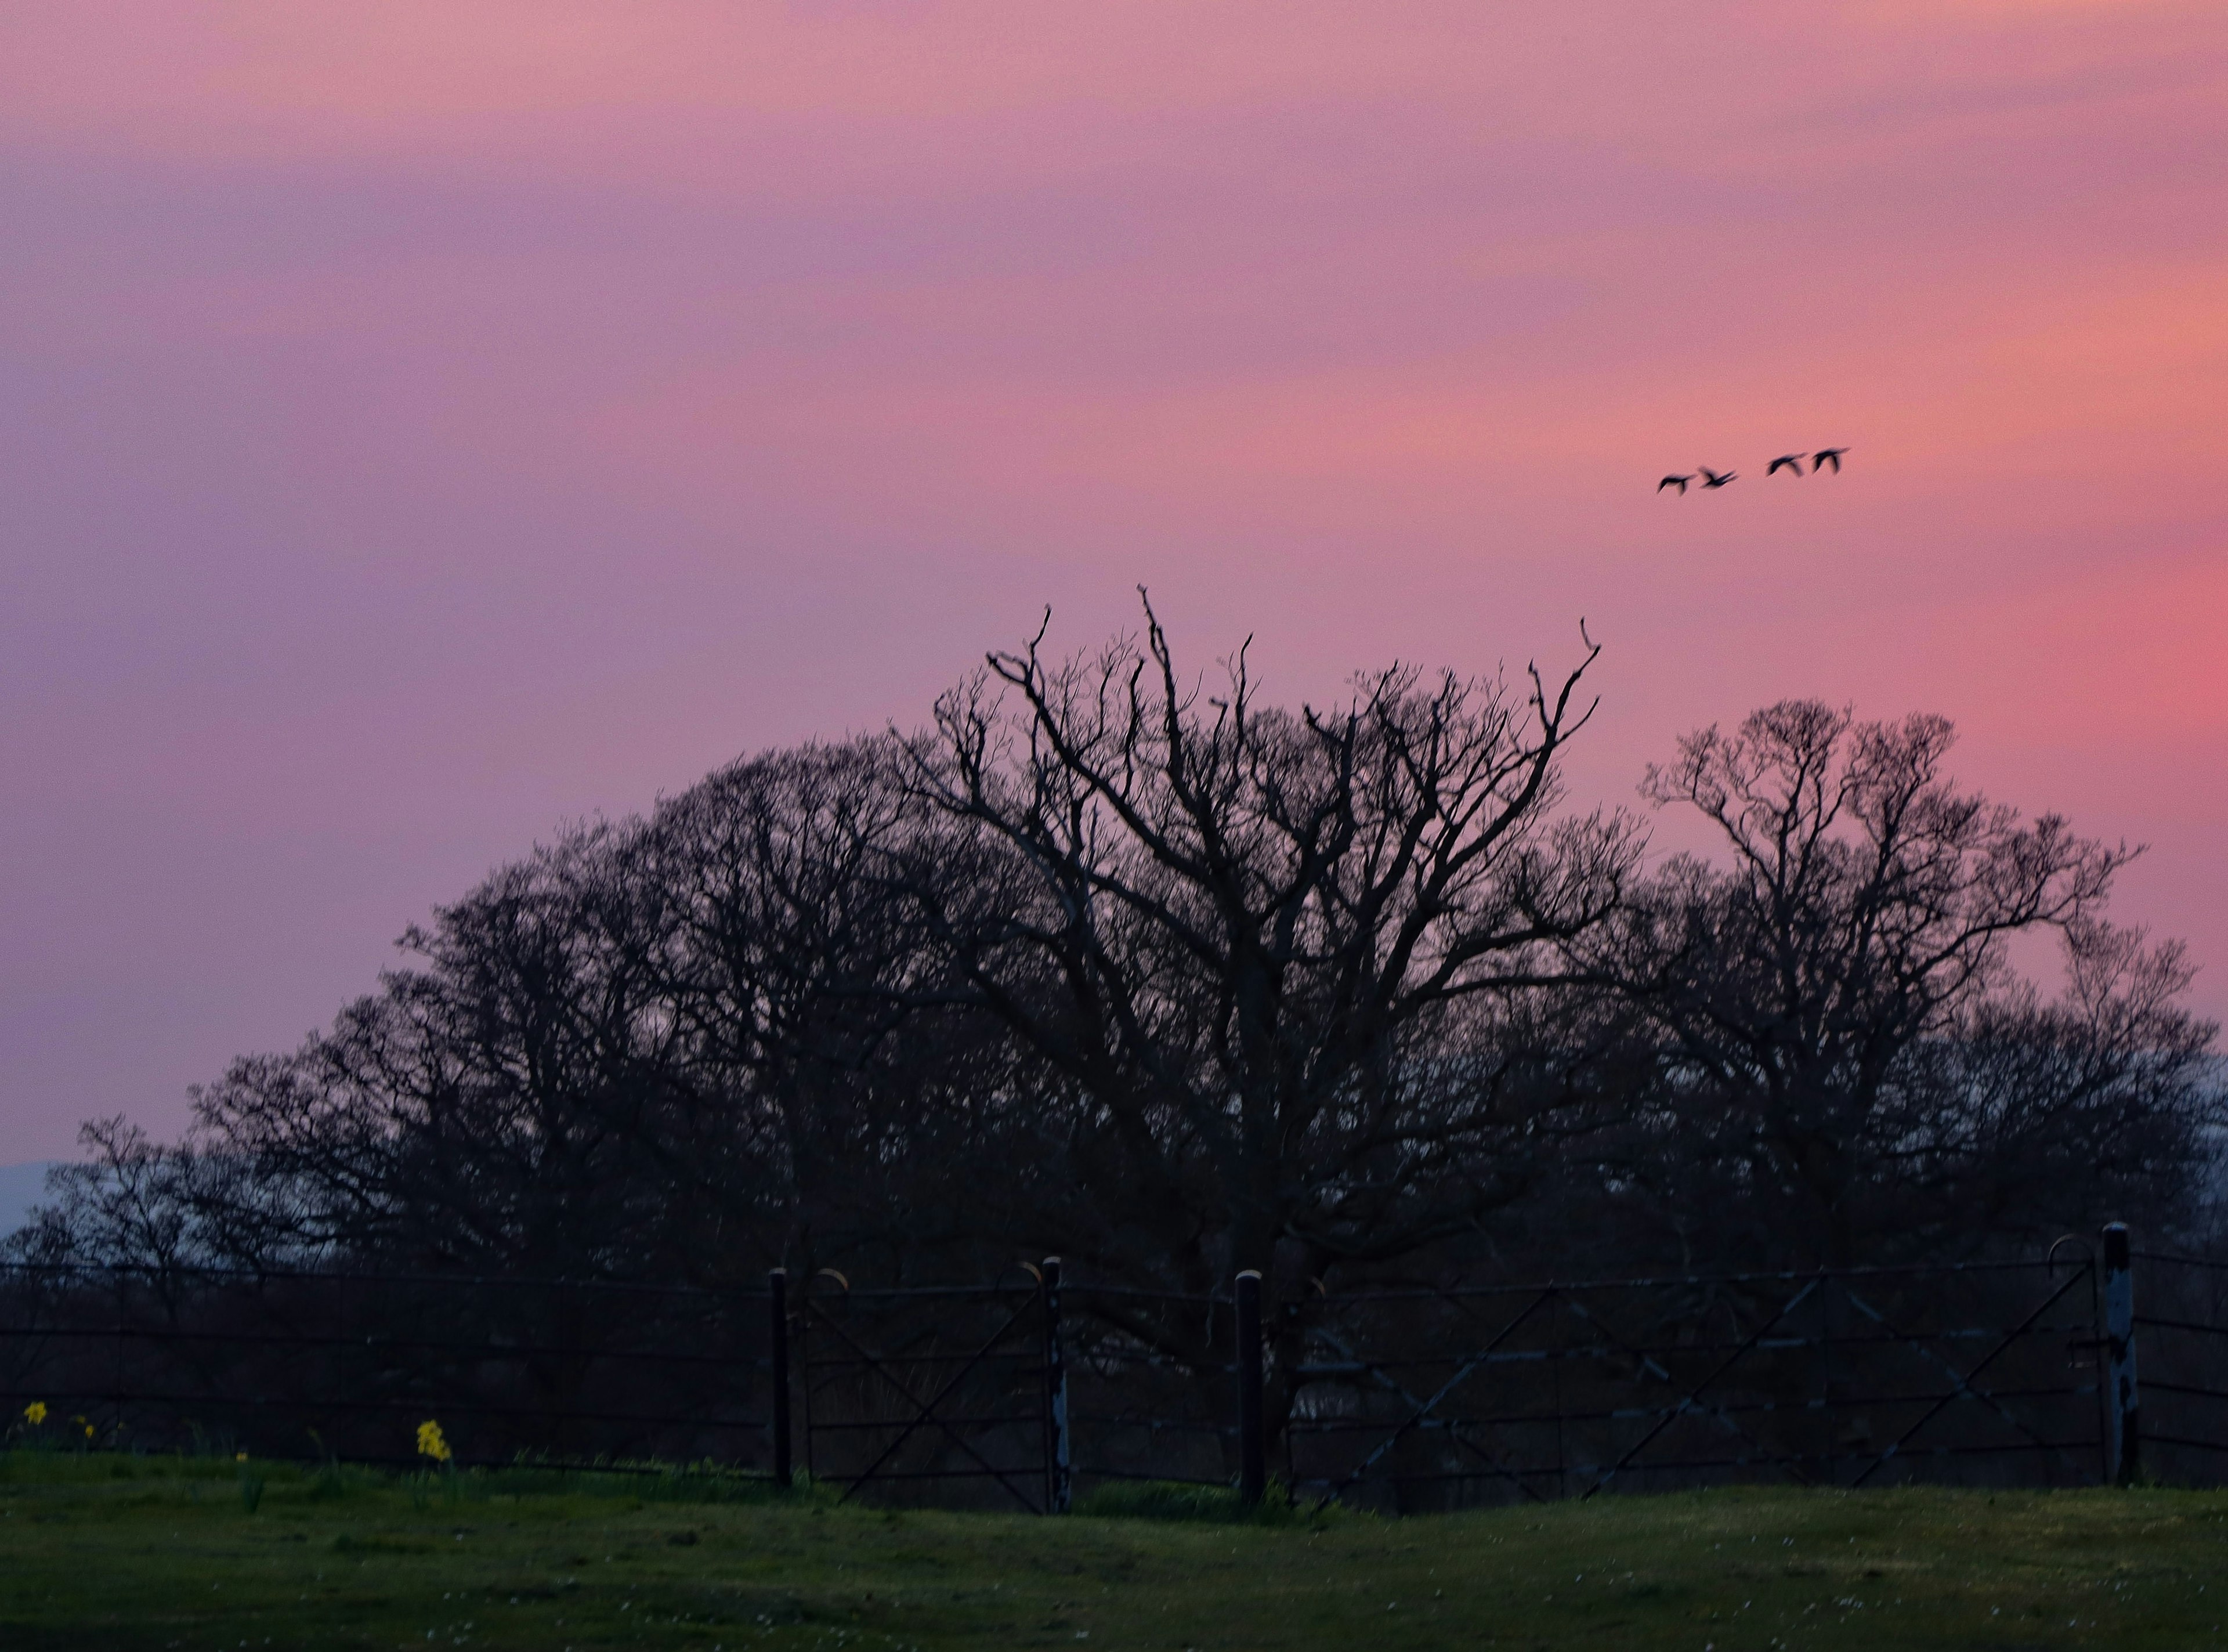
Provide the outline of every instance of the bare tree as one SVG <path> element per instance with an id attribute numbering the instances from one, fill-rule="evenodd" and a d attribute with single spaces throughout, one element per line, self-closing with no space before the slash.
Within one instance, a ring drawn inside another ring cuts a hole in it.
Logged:
<path id="1" fill-rule="evenodd" d="M 872 1251 L 880 1277 L 902 1280 L 938 1268 L 979 1271 L 951 1254 L 983 1234 L 978 1194 L 987 1181 L 1007 1187 L 1021 1168 L 1007 1162 L 999 1143 L 1015 1096 L 1015 1041 L 980 1006 L 949 991 L 908 890 L 925 880 L 951 887 L 970 877 L 966 860 L 930 842 L 922 803 L 901 784 L 902 748 L 887 738 L 775 752 L 724 769 L 659 809 L 643 840 L 648 874 L 669 898 L 674 925 L 662 956 L 663 994 L 688 1045 L 706 1105 L 689 1118 L 674 1157 L 675 1188 L 708 1207 L 733 1207 L 730 1229 L 765 1263 L 858 1265 Z"/>
<path id="2" fill-rule="evenodd" d="M 679 1032 L 650 964 L 665 924 L 662 892 L 629 872 L 630 829 L 592 827 L 504 869 L 404 940 L 419 957 L 291 1054 L 245 1059 L 196 1096 L 197 1136 L 214 1149 L 253 1159 L 264 1185 L 296 1190 L 297 1242 L 433 1267 L 592 1275 L 640 1271 L 688 1250 L 651 1251 L 674 1234 L 656 1149 L 693 1078 Z"/>
<path id="3" fill-rule="evenodd" d="M 1674 859 L 1615 926 L 1584 938 L 1577 951 L 1633 991 L 1666 1040 L 1655 1164 L 1671 1220 L 1697 1227 L 1745 1213 L 1753 1257 L 1844 1263 L 1911 1224 L 1922 1186 L 1944 1194 L 1984 1175 L 1986 1121 L 2029 1117 L 2003 1098 L 1983 1105 L 1988 1062 L 2000 1079 L 2024 1059 L 2071 1060 L 2078 1047 L 2132 1071 L 2151 1040 L 2182 1050 L 2193 1024 L 2167 1016 L 2179 965 L 2172 954 L 2144 960 L 2097 925 L 2114 874 L 2135 852 L 2082 839 L 2052 814 L 2030 820 L 1956 785 L 1943 772 L 1952 727 L 1938 716 L 1870 724 L 1817 701 L 1790 701 L 1758 711 L 1730 735 L 1713 727 L 1682 740 L 1677 763 L 1649 771 L 1642 791 L 1655 804 L 1697 809 L 1719 832 L 1730 865 Z M 2090 988 L 2083 1004 L 2045 1014 L 2019 992 L 2006 951 L 2012 936 L 2051 927 L 2068 937 Z"/>
<path id="4" fill-rule="evenodd" d="M 1989 994 L 1958 1016 L 1951 1031 L 1916 1046 L 1885 1092 L 1868 1211 L 1874 1231 L 1890 1223 L 1903 1246 L 1937 1257 L 1982 1243 L 2037 1242 L 2117 1217 L 2145 1223 L 2154 1234 L 2188 1228 L 2197 1218 L 2214 1135 L 2228 1117 L 2212 1044 L 2217 1030 L 2181 1002 L 2195 972 L 2179 943 L 2148 944 L 2142 932 L 2085 919 L 2066 928 L 2067 990 L 2048 1002 L 2026 981 Z"/>
<path id="5" fill-rule="evenodd" d="M 160 1279 L 179 1268 L 209 1261 L 209 1237 L 196 1220 L 196 1206 L 210 1176 L 191 1152 L 151 1141 L 142 1129 L 120 1116 L 86 1122 L 77 1135 L 85 1159 L 48 1169 L 44 1181 L 49 1201 L 35 1208 L 29 1221 L 6 1239 L 0 1260 L 123 1264 L 147 1268 Z"/>
<path id="6" fill-rule="evenodd" d="M 989 839 L 997 874 L 917 887 L 964 982 L 1039 1053 L 1067 1089 L 1043 1109 L 1040 1132 L 1072 1180 L 1047 1234 L 1117 1275 L 1200 1290 L 1249 1266 L 1294 1281 L 1412 1254 L 1514 1194 L 1546 1117 L 1572 1097 L 1564 1049 L 1533 1035 L 1527 996 L 1558 978 L 1555 949 L 1597 925 L 1617 902 L 1634 852 L 1623 820 L 1555 817 L 1559 754 L 1586 716 L 1572 704 L 1593 651 L 1553 690 L 1533 670 L 1527 692 L 1398 667 L 1363 677 L 1343 705 L 1291 713 L 1260 705 L 1241 651 L 1218 695 L 1186 687 L 1149 603 L 1145 637 L 1064 664 L 1046 662 L 1039 637 L 939 703 L 934 733 L 912 742 L 914 785 L 966 839 Z"/>

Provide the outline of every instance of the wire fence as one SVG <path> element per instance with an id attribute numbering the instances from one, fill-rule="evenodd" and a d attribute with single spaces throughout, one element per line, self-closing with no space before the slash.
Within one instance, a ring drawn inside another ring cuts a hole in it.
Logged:
<path id="1" fill-rule="evenodd" d="M 22 1431 L 27 1406 L 43 1405 L 49 1420 L 35 1437 L 52 1441 L 65 1423 L 74 1444 L 144 1450 L 208 1450 L 390 1463 L 411 1461 L 416 1424 L 434 1418 L 483 1463 L 535 1453 L 568 1459 L 712 1460 L 765 1467 L 771 1380 L 763 1333 L 768 1295 L 573 1281 L 335 1271 L 254 1273 L 216 1269 L 12 1265 L 0 1270 L 0 1387 Z"/>
<path id="2" fill-rule="evenodd" d="M 2131 1260 L 2140 1280 L 2133 1317 L 2137 1350 L 2142 1470 L 2172 1482 L 2219 1483 L 2228 1476 L 2228 1263 L 2137 1251 Z"/>
<path id="3" fill-rule="evenodd" d="M 259 1456 L 411 1462 L 417 1424 L 437 1418 L 464 1463 L 713 1463 L 786 1483 L 797 1467 L 847 1498 L 1057 1513 L 1124 1481 L 1181 1481 L 1407 1512 L 1757 1480 L 1841 1488 L 1908 1482 L 2061 1487 L 2145 1476 L 2202 1484 L 2228 1477 L 2228 1264 L 2131 1251 L 2119 1227 L 2033 1259 L 1935 1266 L 1277 1295 L 1245 1274 L 1226 1291 L 1184 1295 L 1066 1281 L 1053 1260 L 981 1285 L 857 1290 L 836 1271 L 736 1290 L 439 1275 L 25 1266 L 0 1268 L 0 1393 L 16 1437 L 87 1449 L 247 1450 Z"/>

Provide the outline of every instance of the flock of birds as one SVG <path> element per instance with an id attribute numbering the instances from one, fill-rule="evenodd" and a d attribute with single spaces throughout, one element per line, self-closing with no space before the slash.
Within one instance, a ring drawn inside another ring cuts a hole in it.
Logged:
<path id="1" fill-rule="evenodd" d="M 1810 453 L 1788 453 L 1771 460 L 1766 471 L 1767 478 L 1785 469 L 1797 477 L 1804 475 L 1803 460 L 1809 459 L 1812 475 L 1829 465 L 1837 476 L 1841 470 L 1841 458 L 1849 450 L 1846 447 L 1830 447 Z M 1666 475 L 1658 483 L 1656 492 L 1675 487 L 1682 496 L 1695 481 L 1706 490 L 1721 488 L 1739 478 L 1735 471 L 1717 472 L 1706 466 L 1697 466 L 1697 473 Z"/>

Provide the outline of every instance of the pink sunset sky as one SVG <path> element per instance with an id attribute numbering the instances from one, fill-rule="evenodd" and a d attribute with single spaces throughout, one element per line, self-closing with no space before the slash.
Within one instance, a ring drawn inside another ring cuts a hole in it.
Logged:
<path id="1" fill-rule="evenodd" d="M 292 1044 L 394 961 L 396 933 L 567 818 L 637 811 L 745 750 L 922 718 L 937 690 L 1053 608 L 1053 641 L 1079 648 L 1132 621 L 1141 581 L 1201 666 L 1250 634 L 1271 694 L 1296 701 L 1395 657 L 1479 671 L 1573 661 L 1580 617 L 1605 649 L 1572 794 L 1620 804 L 1680 732 L 1794 694 L 1956 719 L 1960 779 L 2102 836 L 2148 842 L 2116 910 L 2193 944 L 2208 1014 L 2228 1002 L 2228 5 L 2132 0 L 1607 0 L 1315 4 L 46 4 L 0 10 L 0 1162 L 67 1155 L 82 1118 L 120 1111 L 168 1135 L 231 1054 Z M 1846 475 L 1764 478 L 1772 455 L 1847 443 Z M 1706 463 L 1743 472 L 1722 493 L 1656 496 L 1655 477 Z"/>

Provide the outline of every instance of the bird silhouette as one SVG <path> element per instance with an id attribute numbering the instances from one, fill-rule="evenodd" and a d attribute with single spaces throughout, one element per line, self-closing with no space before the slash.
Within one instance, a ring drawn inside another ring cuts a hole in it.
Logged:
<path id="1" fill-rule="evenodd" d="M 1702 484 L 1706 490 L 1721 488 L 1737 478 L 1737 472 L 1731 471 L 1718 473 L 1705 466 L 1698 466 L 1698 472 L 1704 479 Z"/>
<path id="2" fill-rule="evenodd" d="M 1771 461 L 1767 470 L 1767 477 L 1776 474 L 1783 468 L 1789 469 L 1798 477 L 1804 474 L 1802 468 L 1802 460 L 1807 455 L 1800 453 L 1790 453 L 1777 458 Z"/>
<path id="3" fill-rule="evenodd" d="M 1849 450 L 1845 447 L 1817 450 L 1812 457 L 1812 471 L 1813 474 L 1829 463 L 1836 474 L 1840 474 L 1841 457 Z"/>
<path id="4" fill-rule="evenodd" d="M 1694 479 L 1692 475 L 1668 475 L 1661 478 L 1656 490 L 1659 494 L 1666 488 L 1675 486 L 1680 494 L 1683 496 L 1687 492 L 1688 483 Z"/>

